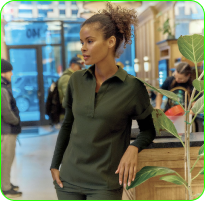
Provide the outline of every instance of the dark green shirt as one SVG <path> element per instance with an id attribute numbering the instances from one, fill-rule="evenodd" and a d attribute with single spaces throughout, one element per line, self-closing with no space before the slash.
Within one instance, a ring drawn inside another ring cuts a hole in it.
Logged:
<path id="1" fill-rule="evenodd" d="M 65 100 L 66 110 L 65 118 L 57 140 L 51 167 L 58 169 L 61 163 L 60 174 L 61 180 L 80 187 L 95 189 L 116 189 L 120 187 L 119 182 L 119 175 L 115 173 L 119 164 L 120 160 L 130 143 L 130 139 L 132 119 L 140 121 L 150 115 L 153 109 L 150 103 L 147 91 L 143 83 L 133 76 L 130 75 L 120 67 L 116 73 L 102 84 L 97 94 L 95 94 L 96 82 L 94 74 L 95 65 L 86 70 L 78 71 L 72 74 L 68 84 Z M 155 137 L 152 120 L 143 128 L 137 138 L 132 144 L 141 150 L 149 145 Z"/>

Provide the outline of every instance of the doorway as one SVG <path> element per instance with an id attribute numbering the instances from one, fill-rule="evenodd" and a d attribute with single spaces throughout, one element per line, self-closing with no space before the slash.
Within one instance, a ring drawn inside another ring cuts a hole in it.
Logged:
<path id="1" fill-rule="evenodd" d="M 61 45 L 38 45 L 20 46 L 8 46 L 8 51 L 9 59 L 13 67 L 12 86 L 12 91 L 18 107 L 19 108 L 21 121 L 23 126 L 44 125 L 49 124 L 48 117 L 45 113 L 45 103 L 47 99 L 48 93 L 49 88 L 53 81 L 57 81 L 59 77 L 62 72 L 62 58 Z"/>

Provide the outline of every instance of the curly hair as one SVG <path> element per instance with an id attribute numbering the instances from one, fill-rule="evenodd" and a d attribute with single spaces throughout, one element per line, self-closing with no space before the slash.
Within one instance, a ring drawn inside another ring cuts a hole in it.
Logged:
<path id="1" fill-rule="evenodd" d="M 119 7 L 121 6 L 114 7 L 109 1 L 106 6 L 106 9 L 104 9 L 95 14 L 84 22 L 81 26 L 81 28 L 85 25 L 91 24 L 94 23 L 98 23 L 97 31 L 98 30 L 102 30 L 103 34 L 105 40 L 111 37 L 112 36 L 116 36 L 115 56 L 118 57 L 120 56 L 120 53 L 117 53 L 118 47 L 119 49 L 121 45 L 124 41 L 123 48 L 126 48 L 126 44 L 131 44 L 132 30 L 132 26 L 130 25 L 134 25 L 136 26 L 138 21 L 137 18 L 137 14 L 135 10 L 133 9 L 129 9 Z"/>

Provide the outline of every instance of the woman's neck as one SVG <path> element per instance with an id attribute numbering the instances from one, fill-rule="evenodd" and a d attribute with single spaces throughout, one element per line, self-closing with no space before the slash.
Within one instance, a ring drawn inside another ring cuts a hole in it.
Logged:
<path id="1" fill-rule="evenodd" d="M 117 72 L 118 68 L 115 63 L 115 62 L 114 58 L 113 60 L 106 62 L 106 61 L 96 64 L 95 65 L 95 74 L 96 80 L 97 80 L 102 83 L 106 80 L 111 77 Z"/>

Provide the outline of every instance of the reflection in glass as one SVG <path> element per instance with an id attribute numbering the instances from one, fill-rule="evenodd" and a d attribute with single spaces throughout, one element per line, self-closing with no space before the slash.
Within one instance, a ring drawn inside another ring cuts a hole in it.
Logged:
<path id="1" fill-rule="evenodd" d="M 62 56 L 61 47 L 59 46 L 44 46 L 46 47 L 42 47 L 42 54 L 43 72 L 44 90 L 44 103 L 46 102 L 48 95 L 50 85 L 51 87 L 52 82 L 56 82 L 62 74 L 62 61 L 61 54 Z M 49 119 L 47 115 L 45 115 L 45 119 Z"/>
<path id="2" fill-rule="evenodd" d="M 81 49 L 82 46 L 80 42 L 80 37 L 79 32 L 80 34 L 80 28 L 81 24 L 77 23 L 76 24 L 72 24 L 64 23 L 64 32 L 65 48 L 66 66 L 67 69 L 69 66 L 70 61 L 72 57 L 76 56 L 78 54 L 82 54 Z"/>
<path id="3" fill-rule="evenodd" d="M 20 115 L 21 121 L 40 121 L 39 101 L 37 93 L 38 93 L 38 88 L 37 69 L 36 50 L 34 49 L 10 49 L 9 52 L 10 56 L 10 60 L 14 70 L 13 69 L 12 84 L 12 89 L 13 95 L 16 100 L 17 106 L 20 112 Z"/>
<path id="4" fill-rule="evenodd" d="M 5 40 L 7 45 L 28 45 L 47 44 L 60 44 L 61 42 L 61 23 L 59 22 L 11 22 L 5 25 Z"/>

